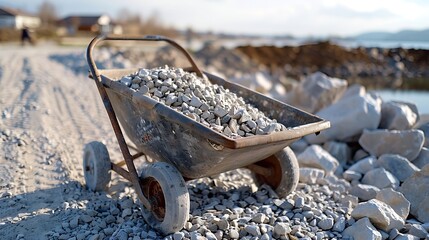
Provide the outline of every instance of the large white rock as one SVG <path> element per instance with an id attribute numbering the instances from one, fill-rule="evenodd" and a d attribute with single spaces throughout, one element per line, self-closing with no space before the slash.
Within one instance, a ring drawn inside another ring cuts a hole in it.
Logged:
<path id="1" fill-rule="evenodd" d="M 410 213 L 422 222 L 429 222 L 429 165 L 427 165 L 419 171 L 415 173 L 410 177 L 404 181 L 399 190 L 401 192 L 402 192 L 407 199 L 410 203 Z"/>
<path id="2" fill-rule="evenodd" d="M 340 98 L 342 94 L 343 94 L 347 87 L 347 82 L 348 81 L 329 77 L 321 72 L 317 72 L 313 74 L 308 76 L 299 83 L 286 97 L 286 102 L 303 110 L 314 113 L 325 107 L 330 105 Z"/>
<path id="3" fill-rule="evenodd" d="M 423 131 L 425 135 L 425 140 L 424 147 L 425 147 L 429 148 L 429 122 L 428 122 L 426 123 L 425 123 L 418 127 L 418 129 Z"/>
<path id="4" fill-rule="evenodd" d="M 396 189 L 399 185 L 399 180 L 389 172 L 387 171 L 383 168 L 375 168 L 375 169 L 368 171 L 363 177 L 361 182 L 364 184 L 375 186 L 381 189 L 389 187 Z"/>
<path id="5" fill-rule="evenodd" d="M 419 168 L 422 168 L 428 164 L 429 164 L 429 149 L 425 147 L 423 147 L 420 152 L 419 156 L 414 160 L 413 161 L 412 163 Z"/>
<path id="6" fill-rule="evenodd" d="M 343 231 L 342 234 L 345 237 L 351 237 L 355 240 L 381 240 L 382 236 L 380 232 L 371 224 L 370 220 L 366 217 L 364 217 L 355 222 L 352 226 L 350 226 Z"/>
<path id="7" fill-rule="evenodd" d="M 324 170 L 326 175 L 332 174 L 337 168 L 339 166 L 339 162 L 337 160 L 321 147 L 318 145 L 312 145 L 308 147 L 307 147 L 305 151 L 298 155 L 297 158 L 300 167 L 309 167 L 316 168 Z"/>
<path id="8" fill-rule="evenodd" d="M 387 188 L 380 190 L 376 195 L 376 199 L 381 201 L 391 206 L 394 211 L 405 220 L 407 219 L 410 209 L 410 203 L 405 197 L 402 193 L 396 191 L 391 188 Z"/>
<path id="9" fill-rule="evenodd" d="M 362 174 L 361 173 L 350 170 L 345 170 L 347 171 L 344 171 L 342 175 L 344 179 L 350 182 L 354 181 L 358 181 L 362 178 Z"/>
<path id="10" fill-rule="evenodd" d="M 359 84 L 351 84 L 343 94 L 341 98 L 337 101 L 343 101 L 343 100 L 352 96 L 361 95 L 359 96 L 364 96 L 366 93 L 365 87 Z"/>
<path id="11" fill-rule="evenodd" d="M 378 166 L 382 167 L 394 175 L 398 180 L 402 182 L 417 171 L 419 171 L 419 169 L 407 159 L 406 158 L 399 155 L 393 154 L 383 154 L 378 158 L 377 162 Z"/>
<path id="12" fill-rule="evenodd" d="M 424 135 L 422 131 L 413 129 L 414 130 L 406 130 L 400 131 L 394 130 L 388 131 L 390 130 L 365 130 L 359 139 L 360 145 L 368 152 L 372 155 L 376 156 L 380 156 L 384 154 L 398 154 L 406 158 L 412 162 L 418 155 L 423 146 L 424 140 Z"/>
<path id="13" fill-rule="evenodd" d="M 351 166 L 350 167 L 348 170 L 354 171 L 359 173 L 364 174 L 371 170 L 375 169 L 377 166 L 377 162 L 376 164 L 377 159 L 373 156 L 369 156 L 360 160 Z"/>
<path id="14" fill-rule="evenodd" d="M 376 187 L 371 185 L 361 184 L 356 184 L 351 188 L 349 192 L 353 195 L 357 197 L 362 201 L 367 201 L 375 198 L 380 189 Z"/>
<path id="15" fill-rule="evenodd" d="M 239 77 L 231 78 L 231 81 L 247 87 L 254 90 L 264 94 L 269 92 L 272 88 L 273 84 L 272 81 L 269 76 L 270 75 L 265 72 L 257 72 L 253 74 L 248 74 L 242 75 Z"/>
<path id="16" fill-rule="evenodd" d="M 400 233 L 393 239 L 396 240 L 419 240 L 421 239 L 417 237 L 410 234 L 406 234 Z"/>
<path id="17" fill-rule="evenodd" d="M 304 138 L 310 143 L 322 143 L 333 140 L 344 141 L 361 134 L 364 129 L 376 129 L 379 124 L 381 116 L 381 100 L 377 97 L 375 97 L 370 94 L 366 94 L 362 96 L 358 95 L 350 96 L 327 107 L 315 114 L 331 122 L 331 127 L 328 129 L 323 131 L 318 135 L 308 135 Z"/>
<path id="18" fill-rule="evenodd" d="M 345 166 L 348 161 L 351 160 L 351 149 L 346 143 L 334 141 L 330 141 L 323 144 L 323 148 L 327 151 L 334 157 L 337 159 L 342 166 Z"/>
<path id="19" fill-rule="evenodd" d="M 425 228 L 421 225 L 417 223 L 413 223 L 415 224 L 409 223 L 411 224 L 406 224 L 405 228 L 408 230 L 408 234 L 410 234 L 419 238 L 419 239 L 423 239 L 427 237 L 429 237 L 428 234 L 429 234 Z"/>
<path id="20" fill-rule="evenodd" d="M 323 178 L 325 173 L 323 170 L 315 168 L 310 168 L 302 167 L 298 170 L 300 170 L 299 178 L 299 182 L 304 183 L 313 184 L 317 182 L 317 180 Z"/>
<path id="21" fill-rule="evenodd" d="M 387 232 L 394 228 L 401 229 L 404 225 L 404 220 L 387 204 L 376 199 L 373 199 L 366 202 L 359 203 L 352 212 L 351 215 L 353 218 L 358 219 L 368 217 L 373 225 L 378 228 L 382 230 Z"/>
<path id="22" fill-rule="evenodd" d="M 418 113 L 414 112 L 408 105 L 400 102 L 396 102 L 390 101 L 392 102 L 383 102 L 381 106 L 381 115 L 380 128 L 394 130 L 407 130 L 412 128 L 416 122 L 418 118 Z"/>
<path id="23" fill-rule="evenodd" d="M 286 94 L 286 88 L 281 83 L 278 83 L 274 84 L 267 95 L 282 102 L 285 102 Z"/>

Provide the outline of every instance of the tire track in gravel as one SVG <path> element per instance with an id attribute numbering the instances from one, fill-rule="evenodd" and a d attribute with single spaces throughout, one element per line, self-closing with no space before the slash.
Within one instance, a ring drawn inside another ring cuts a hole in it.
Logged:
<path id="1" fill-rule="evenodd" d="M 108 146 L 109 150 L 117 148 L 113 133 L 105 111 L 94 83 L 84 75 L 75 73 L 61 64 L 49 59 L 49 53 L 70 52 L 70 50 L 58 47 L 48 48 L 24 48 L 17 47 L 4 50 L 0 59 L 0 114 L 5 110 L 11 113 L 9 118 L 0 117 L 0 154 L 8 157 L 0 159 L 0 174 L 4 175 L 5 181 L 0 181 L 0 221 L 0 239 L 15 239 L 18 233 L 24 233 L 26 239 L 41 239 L 43 235 L 34 238 L 34 234 L 43 234 L 57 226 L 61 220 L 51 212 L 55 209 L 61 208 L 63 201 L 75 198 L 75 194 L 66 192 L 68 181 L 76 181 L 83 182 L 82 161 L 82 151 L 84 144 L 92 140 L 103 141 L 114 148 Z M 1 199 L 4 193 L 11 194 L 13 201 Z M 10 132 L 11 137 L 2 137 L 3 131 Z M 17 143 L 23 141 L 22 146 Z"/>
<path id="2" fill-rule="evenodd" d="M 82 151 L 84 144 L 92 140 L 108 140 L 105 142 L 112 142 L 113 134 L 110 130 L 107 120 L 107 115 L 104 110 L 93 82 L 83 75 L 77 75 L 69 69 L 58 63 L 49 59 L 44 56 L 42 61 L 37 61 L 38 63 L 43 62 L 43 65 L 50 65 L 49 69 L 42 66 L 38 67 L 39 74 L 49 81 L 48 85 L 52 87 L 44 90 L 44 100 L 51 110 L 50 115 L 43 118 L 50 118 L 59 123 L 55 128 L 55 139 L 62 139 L 67 138 L 67 148 L 63 149 L 68 155 L 64 162 L 65 166 L 74 179 L 82 177 L 81 161 Z M 50 71 L 50 69 L 56 69 L 56 71 Z"/>
<path id="3" fill-rule="evenodd" d="M 2 75 L 1 85 L 3 90 L 0 95 L 2 96 L 3 111 L 8 112 L 10 116 L 3 121 L 10 127 L 28 129 L 34 129 L 34 123 L 38 123 L 38 121 L 30 121 L 32 118 L 28 115 L 33 114 L 33 110 L 36 110 L 39 90 L 35 83 L 35 77 L 32 71 L 30 59 L 25 55 L 18 53 L 11 56 L 6 56 L 4 57 L 12 60 L 3 64 L 4 71 Z"/>
<path id="4" fill-rule="evenodd" d="M 11 117 L 16 113 L 12 111 L 12 108 L 18 103 L 14 102 L 16 98 L 20 91 L 11 91 L 11 89 L 15 89 L 20 86 L 20 82 L 16 81 L 21 78 L 23 78 L 19 75 L 23 74 L 19 71 L 22 69 L 22 58 L 16 54 L 11 55 L 6 52 L 2 54 L 2 59 L 1 63 L 3 71 L 2 70 L 2 75 L 0 79 L 0 102 L 2 105 L 2 118 L 7 118 L 7 114 Z"/>
<path id="5" fill-rule="evenodd" d="M 91 81 L 81 75 L 76 75 L 68 69 L 64 69 L 67 74 L 63 74 L 66 76 L 53 76 L 53 78 L 58 78 L 61 83 L 55 88 L 56 96 L 59 102 L 65 102 L 62 106 L 69 116 L 68 120 L 72 120 L 71 121 L 80 134 L 80 139 L 86 139 L 85 135 L 94 136 L 102 136 L 107 133 L 106 128 L 99 127 L 106 123 L 107 117 L 100 104 L 100 100 L 94 98 L 99 98 L 95 87 Z M 63 68 L 63 66 L 51 60 L 45 59 L 57 68 Z M 48 71 L 44 74 L 50 74 Z"/>
<path id="6" fill-rule="evenodd" d="M 10 165 L 19 165 L 16 177 L 11 182 L 17 186 L 16 193 L 24 193 L 41 189 L 48 189 L 64 181 L 65 174 L 61 170 L 61 161 L 56 160 L 49 162 L 46 161 L 46 155 L 51 155 L 57 151 L 50 141 L 44 136 L 43 125 L 41 118 L 40 97 L 43 96 L 40 90 L 43 86 L 43 82 L 34 72 L 35 68 L 34 63 L 33 56 L 22 51 L 17 51 L 17 54 L 9 54 L 4 57 L 14 60 L 3 65 L 5 70 L 3 75 L 2 83 L 8 83 L 12 82 L 14 84 L 7 84 L 5 88 L 6 103 L 2 107 L 9 109 L 13 116 L 9 119 L 4 119 L 5 124 L 5 128 L 12 132 L 14 138 L 8 139 L 12 142 L 3 144 L 5 153 L 12 156 L 14 152 L 17 157 L 11 157 L 11 161 L 5 164 Z M 22 140 L 25 144 L 17 147 L 15 138 Z M 11 82 L 10 79 L 17 79 Z"/>

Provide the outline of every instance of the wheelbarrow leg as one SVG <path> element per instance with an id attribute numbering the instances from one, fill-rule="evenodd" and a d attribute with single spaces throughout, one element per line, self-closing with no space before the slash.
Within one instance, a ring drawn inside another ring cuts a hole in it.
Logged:
<path id="1" fill-rule="evenodd" d="M 147 157 L 146 156 L 143 152 L 139 152 L 133 155 L 132 156 L 133 161 L 142 156 L 143 156 Z M 119 166 L 120 167 L 125 166 L 123 165 L 127 165 L 126 164 L 125 160 L 123 160 L 121 161 L 116 163 L 115 165 Z M 147 162 L 147 159 L 146 160 Z"/>
<path id="2" fill-rule="evenodd" d="M 112 105 L 108 95 L 105 88 L 102 83 L 100 75 L 98 71 L 95 67 L 95 63 L 90 55 L 95 42 L 91 42 L 90 46 L 88 49 L 87 53 L 91 60 L 90 68 L 96 84 L 111 123 L 116 137 L 121 151 L 127 167 L 128 171 L 121 171 L 121 175 L 129 175 L 125 178 L 130 180 L 133 185 L 139 199 L 147 209 L 151 210 L 151 205 L 144 195 L 141 188 L 139 178 L 135 166 L 133 162 L 133 157 L 130 152 L 121 129 Z M 117 170 L 113 165 L 112 166 L 112 170 Z"/>
<path id="3" fill-rule="evenodd" d="M 121 129 L 120 128 L 117 118 L 110 101 L 107 95 L 106 91 L 102 85 L 99 89 L 102 96 L 103 102 L 105 106 L 117 139 L 124 159 L 127 167 L 130 181 L 133 185 L 139 199 L 148 210 L 151 210 L 151 205 L 144 195 L 142 190 L 136 168 L 133 161 L 133 157 L 130 152 Z"/>

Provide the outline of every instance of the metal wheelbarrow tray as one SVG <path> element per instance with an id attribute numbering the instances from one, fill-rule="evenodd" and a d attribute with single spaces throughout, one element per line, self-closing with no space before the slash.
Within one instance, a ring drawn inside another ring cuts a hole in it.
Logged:
<path id="1" fill-rule="evenodd" d="M 253 171 L 259 181 L 269 184 L 283 197 L 295 189 L 298 179 L 298 165 L 293 152 L 287 146 L 306 135 L 319 132 L 329 127 L 330 123 L 320 118 L 236 84 L 200 70 L 186 51 L 179 45 L 170 39 L 159 36 L 148 36 L 141 38 L 130 38 L 98 36 L 90 43 L 87 54 L 88 62 L 109 116 L 125 160 L 119 163 L 111 163 L 104 145 L 95 141 L 86 146 L 84 153 L 84 167 L 87 186 L 94 190 L 104 190 L 110 179 L 109 170 L 113 170 L 132 182 L 139 198 L 145 207 L 144 215 L 149 224 L 165 234 L 180 230 L 186 221 L 189 210 L 189 197 L 181 196 L 188 194 L 183 179 L 194 179 L 213 175 L 238 168 L 246 167 Z M 221 85 L 240 96 L 271 118 L 285 125 L 289 130 L 261 135 L 232 139 L 205 126 L 153 99 L 129 88 L 118 81 L 123 76 L 137 72 L 139 68 L 131 69 L 120 69 L 98 70 L 92 57 L 92 49 L 101 40 L 122 40 L 167 41 L 183 53 L 193 66 L 186 71 L 194 71 L 199 77 L 206 77 L 211 83 Z M 160 179 L 155 176 L 145 176 L 145 169 L 140 177 L 137 174 L 133 160 L 145 154 L 155 161 L 164 162 L 165 164 L 155 163 L 146 167 L 148 173 L 154 168 L 166 172 L 170 179 Z M 187 209 L 182 203 L 179 207 L 168 205 L 167 202 L 182 197 L 181 201 L 188 201 Z M 176 196 L 172 195 L 167 188 L 171 181 L 180 183 L 173 188 L 180 188 Z M 126 143 L 121 129 L 123 129 L 136 148 Z M 134 155 L 130 154 L 129 147 L 139 152 Z M 166 219 L 182 214 L 186 215 L 170 220 Z M 109 175 L 108 179 L 93 174 L 104 175 Z M 120 166 L 127 165 L 128 171 Z M 173 216 L 168 214 L 175 211 Z M 119 126 L 118 119 L 122 127 Z"/>

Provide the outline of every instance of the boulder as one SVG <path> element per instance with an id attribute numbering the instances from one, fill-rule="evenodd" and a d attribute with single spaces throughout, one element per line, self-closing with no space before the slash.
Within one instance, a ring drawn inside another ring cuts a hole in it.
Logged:
<path id="1" fill-rule="evenodd" d="M 390 101 L 391 102 L 383 102 L 381 106 L 381 119 L 379 128 L 393 130 L 407 130 L 412 128 L 417 121 L 418 117 L 418 113 L 414 112 L 408 105 L 403 103 Z"/>
<path id="2" fill-rule="evenodd" d="M 429 222 L 427 222 L 420 225 L 425 229 L 425 230 L 429 232 Z"/>
<path id="3" fill-rule="evenodd" d="M 285 99 L 287 95 L 286 93 L 286 89 L 283 84 L 279 83 L 275 83 L 277 84 L 274 84 L 267 95 L 282 102 L 285 102 Z"/>
<path id="4" fill-rule="evenodd" d="M 316 168 L 324 170 L 326 175 L 328 175 L 334 172 L 339 165 L 338 161 L 326 151 L 321 147 L 318 145 L 312 145 L 308 147 L 307 147 L 305 151 L 298 155 L 297 157 L 299 164 L 300 167 L 309 167 Z"/>
<path id="5" fill-rule="evenodd" d="M 375 198 L 380 189 L 374 186 L 363 184 L 357 184 L 350 189 L 349 193 L 357 197 L 362 201 L 367 201 Z"/>
<path id="6" fill-rule="evenodd" d="M 334 157 L 337 159 L 342 166 L 345 166 L 348 161 L 351 160 L 351 150 L 349 146 L 346 143 L 333 141 L 330 141 L 323 144 L 323 148 L 327 151 Z"/>
<path id="7" fill-rule="evenodd" d="M 380 190 L 376 195 L 376 199 L 381 201 L 391 206 L 394 211 L 405 220 L 407 219 L 410 209 L 410 204 L 409 202 L 402 193 L 396 191 L 391 188 L 387 188 Z"/>
<path id="8" fill-rule="evenodd" d="M 406 234 L 400 233 L 393 239 L 396 240 L 419 240 L 421 239 L 417 237 L 410 234 Z"/>
<path id="9" fill-rule="evenodd" d="M 381 116 L 381 112 L 380 108 L 381 102 L 380 98 L 375 98 L 369 94 L 362 95 L 356 95 L 348 97 L 329 106 L 316 113 L 319 116 L 330 121 L 331 123 L 331 128 L 323 131 L 318 135 L 308 135 L 304 138 L 310 143 L 322 143 L 334 140 L 344 141 L 361 134 L 364 129 L 375 129 L 378 127 Z"/>
<path id="10" fill-rule="evenodd" d="M 419 126 L 418 129 L 424 132 L 425 138 L 424 147 L 429 148 L 429 122 L 428 122 L 426 123 L 425 123 Z"/>
<path id="11" fill-rule="evenodd" d="M 347 87 L 347 82 L 348 81 L 329 77 L 321 72 L 317 72 L 313 74 L 308 76 L 297 85 L 286 97 L 286 102 L 292 105 L 311 113 L 317 112 L 321 109 L 330 105 L 340 98 L 342 94 L 343 94 Z"/>
<path id="12" fill-rule="evenodd" d="M 360 160 L 348 168 L 348 170 L 354 171 L 359 173 L 364 174 L 371 170 L 376 168 L 377 166 L 376 162 L 377 160 L 374 156 L 370 156 Z"/>
<path id="13" fill-rule="evenodd" d="M 399 101 L 395 100 L 396 101 L 392 101 L 399 104 L 406 105 L 417 115 L 416 124 L 421 120 L 420 116 L 417 106 L 413 103 L 403 101 Z"/>
<path id="14" fill-rule="evenodd" d="M 355 153 L 353 157 L 353 160 L 356 161 L 360 160 L 366 157 L 370 156 L 368 152 L 367 152 L 362 149 L 358 149 Z"/>
<path id="15" fill-rule="evenodd" d="M 350 170 L 347 170 L 343 172 L 343 178 L 348 181 L 352 182 L 353 181 L 358 181 L 362 178 L 362 174 L 358 172 Z"/>
<path id="16" fill-rule="evenodd" d="M 351 84 L 343 94 L 341 98 L 337 101 L 342 101 L 347 98 L 358 95 L 360 96 L 364 96 L 366 93 L 365 87 L 359 84 Z"/>
<path id="17" fill-rule="evenodd" d="M 416 167 L 421 168 L 422 168 L 428 164 L 429 164 L 429 149 L 425 147 L 424 146 L 420 152 L 419 156 L 412 162 Z"/>
<path id="18" fill-rule="evenodd" d="M 387 232 L 393 229 L 401 229 L 404 225 L 404 220 L 387 204 L 376 199 L 373 199 L 366 202 L 359 203 L 352 212 L 351 215 L 353 218 L 358 219 L 368 217 L 373 225 L 378 228 L 382 230 Z"/>
<path id="19" fill-rule="evenodd" d="M 306 168 L 304 167 L 299 169 L 300 171 L 299 178 L 299 182 L 304 183 L 312 184 L 316 183 L 318 179 L 320 179 L 324 177 L 324 171 L 316 168 Z"/>
<path id="20" fill-rule="evenodd" d="M 417 218 L 420 222 L 429 222 L 429 190 L 428 192 L 429 186 L 429 165 L 427 165 L 421 169 L 421 171 L 416 172 L 411 176 L 405 180 L 399 190 L 407 199 L 410 203 L 410 213 Z"/>
<path id="21" fill-rule="evenodd" d="M 408 230 L 408 233 L 419 238 L 419 239 L 423 239 L 427 237 L 429 233 L 425 230 L 423 226 L 419 224 L 406 224 L 405 228 Z"/>
<path id="22" fill-rule="evenodd" d="M 413 129 L 414 130 L 405 130 L 401 131 L 395 130 L 388 131 L 390 130 L 365 130 L 361 136 L 359 140 L 360 145 L 368 152 L 372 155 L 376 156 L 380 156 L 384 154 L 398 154 L 406 158 L 411 161 L 415 159 L 419 154 L 424 142 L 424 135 L 422 131 Z"/>
<path id="23" fill-rule="evenodd" d="M 255 73 L 249 74 L 245 74 L 239 77 L 231 78 L 231 81 L 247 87 L 254 90 L 264 94 L 269 92 L 273 86 L 273 82 L 270 77 L 268 73 L 264 72 L 257 72 Z"/>
<path id="24" fill-rule="evenodd" d="M 364 184 L 375 186 L 381 189 L 389 187 L 392 188 L 396 189 L 399 185 L 399 180 L 389 172 L 387 171 L 383 168 L 375 168 L 375 169 L 368 171 L 363 177 L 361 182 Z"/>
<path id="25" fill-rule="evenodd" d="M 364 217 L 355 222 L 353 225 L 345 229 L 341 234 L 345 237 L 351 237 L 355 240 L 381 240 L 382 238 L 381 233 L 373 226 L 368 218 Z"/>
<path id="26" fill-rule="evenodd" d="M 402 182 L 417 171 L 419 171 L 419 168 L 418 168 L 412 163 L 407 159 L 399 155 L 389 154 L 383 154 L 385 155 L 381 155 L 377 161 L 378 166 L 382 167 L 394 175 L 398 180 Z"/>

